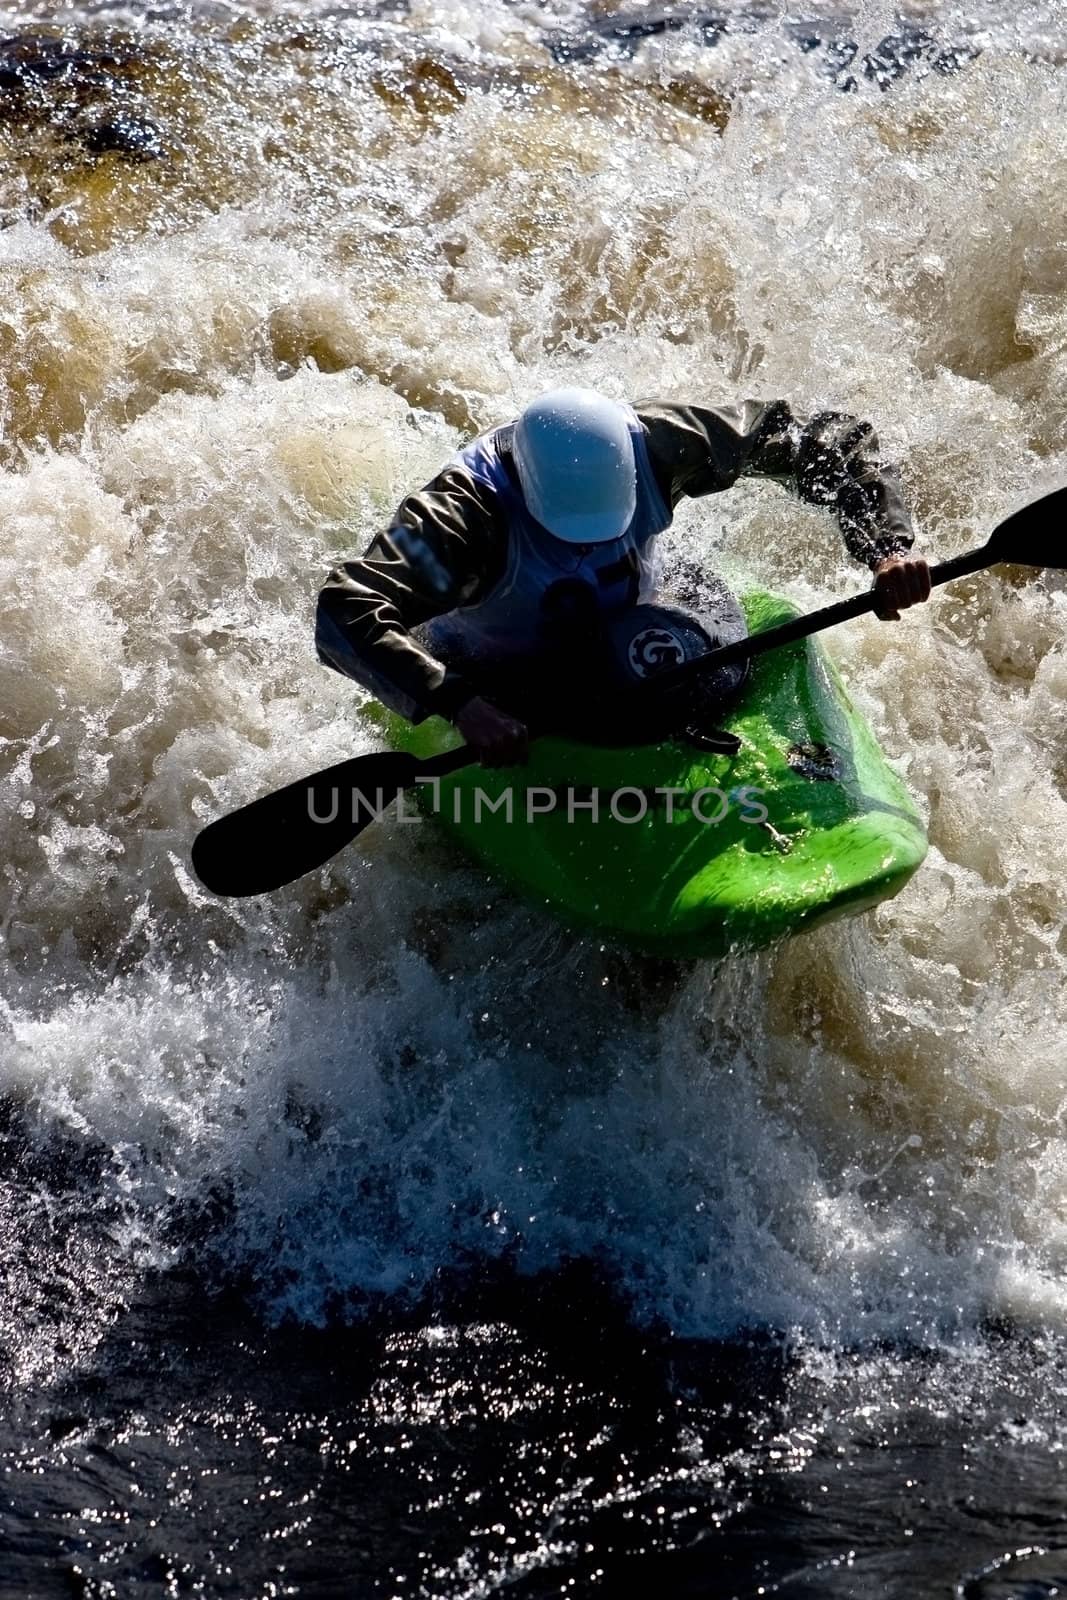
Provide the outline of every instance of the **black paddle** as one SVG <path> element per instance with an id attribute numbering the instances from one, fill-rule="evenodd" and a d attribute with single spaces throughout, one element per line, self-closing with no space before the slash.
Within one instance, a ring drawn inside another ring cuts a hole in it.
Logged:
<path id="1" fill-rule="evenodd" d="M 192 865 L 202 883 L 216 894 L 234 897 L 261 894 L 286 885 L 325 863 L 354 839 L 400 795 L 421 780 L 439 779 L 478 760 L 467 745 L 428 760 L 399 751 L 357 756 L 296 781 L 214 821 L 199 833 L 192 848 Z M 1067 569 L 1067 485 L 1026 506 L 998 525 L 984 546 L 931 568 L 931 582 L 937 586 L 1000 563 Z M 656 677 L 657 691 L 709 671 L 814 634 L 875 608 L 876 593 L 869 591 L 731 644 Z"/>
<path id="2" fill-rule="evenodd" d="M 931 585 L 938 586 L 1001 563 L 1037 567 L 1067 569 L 1067 485 L 1021 508 L 996 527 L 985 545 L 930 568 Z M 724 667 L 827 629 L 875 609 L 878 598 L 873 588 L 850 598 L 732 643 L 655 677 L 657 691 L 691 680 L 712 667 Z"/>

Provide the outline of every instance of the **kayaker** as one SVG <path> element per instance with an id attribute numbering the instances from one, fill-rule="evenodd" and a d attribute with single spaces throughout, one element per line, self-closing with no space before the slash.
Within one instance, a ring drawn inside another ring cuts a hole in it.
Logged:
<path id="1" fill-rule="evenodd" d="M 931 594 L 927 562 L 911 553 L 914 535 L 895 469 L 880 463 L 873 426 L 842 413 L 823 412 L 803 422 L 783 400 L 726 407 L 648 402 L 625 406 L 584 388 L 542 394 L 514 421 L 474 439 L 425 487 L 406 497 L 363 556 L 343 562 L 330 574 L 318 598 L 316 642 L 321 661 L 360 683 L 391 709 L 417 723 L 432 713 L 449 719 L 487 767 L 524 761 L 529 732 L 508 689 L 565 661 L 559 640 L 591 633 L 598 621 L 661 595 L 654 544 L 682 498 L 722 492 L 743 476 L 762 476 L 787 485 L 804 501 L 834 509 L 850 555 L 873 570 L 878 615 L 887 621 Z"/>

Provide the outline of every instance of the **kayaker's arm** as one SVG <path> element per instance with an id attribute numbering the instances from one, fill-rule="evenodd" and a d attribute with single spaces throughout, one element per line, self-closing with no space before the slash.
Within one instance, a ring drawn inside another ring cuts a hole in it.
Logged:
<path id="1" fill-rule="evenodd" d="M 700 496 L 729 488 L 742 475 L 766 476 L 783 483 L 809 503 L 835 508 L 850 555 L 873 570 L 910 550 L 915 540 L 896 469 L 879 461 L 877 436 L 870 424 L 841 413 L 823 412 L 806 422 L 796 417 L 787 401 L 747 401 L 737 407 L 683 406 L 656 402 L 638 403 L 636 409 L 645 427 L 650 458 L 659 483 L 672 508 L 684 497 Z"/>
<path id="2" fill-rule="evenodd" d="M 475 693 L 460 673 L 439 662 L 411 634 L 422 623 L 472 601 L 485 586 L 495 581 L 504 560 L 505 536 L 491 493 L 460 465 L 453 463 L 422 489 L 403 500 L 389 529 L 377 536 L 363 556 L 343 562 L 330 573 L 319 596 L 316 625 L 316 644 L 320 660 L 362 684 L 387 706 L 416 723 L 433 713 L 454 720 Z"/>

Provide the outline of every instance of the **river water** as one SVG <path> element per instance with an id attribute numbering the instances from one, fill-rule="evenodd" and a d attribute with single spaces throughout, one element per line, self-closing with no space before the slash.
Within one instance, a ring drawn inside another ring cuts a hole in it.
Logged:
<path id="1" fill-rule="evenodd" d="M 1067 478 L 1067 9 L 1059 0 L 1009 7 L 634 7 L 483 0 L 26 4 L 0 6 L 0 828 L 5 980 L 0 1002 L 0 1596 L 459 1597 L 605 1595 L 1038 1598 L 1067 1590 L 1062 1459 L 1067 1430 L 1067 918 L 1067 590 L 1061 577 L 1013 567 L 970 579 L 898 625 L 851 623 L 828 646 L 930 824 L 929 861 L 900 897 L 868 916 L 717 967 L 650 963 L 564 931 L 499 890 L 428 827 L 378 826 L 326 870 L 262 901 L 216 902 L 190 876 L 188 845 L 205 820 L 300 773 L 376 745 L 353 686 L 317 666 L 310 638 L 315 591 L 334 553 L 362 547 L 402 493 L 429 477 L 458 442 L 560 381 L 633 397 L 775 398 L 870 416 L 902 470 L 925 550 L 941 559 L 979 542 L 1002 515 Z M 825 514 L 752 481 L 680 515 L 672 546 L 813 607 L 863 582 Z"/>

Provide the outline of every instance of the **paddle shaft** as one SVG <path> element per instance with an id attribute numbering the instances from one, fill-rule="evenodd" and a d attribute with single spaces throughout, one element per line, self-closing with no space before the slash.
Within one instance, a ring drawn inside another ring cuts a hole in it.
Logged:
<path id="1" fill-rule="evenodd" d="M 657 675 L 649 681 L 648 689 L 663 690 L 696 678 L 711 669 L 728 666 L 830 628 L 874 609 L 878 598 L 875 591 L 871 589 L 822 609 L 720 647 L 699 658 Z M 931 583 L 936 586 L 950 582 L 1005 559 L 987 545 L 932 567 L 930 571 Z"/>
<path id="2" fill-rule="evenodd" d="M 469 745 L 464 744 L 418 763 L 418 780 L 442 778 L 477 761 L 478 757 Z"/>
<path id="3" fill-rule="evenodd" d="M 716 649 L 706 655 L 667 672 L 656 674 L 646 686 L 650 693 L 695 679 L 710 669 L 735 663 L 799 640 L 873 610 L 878 599 L 872 588 L 832 605 Z M 987 545 L 934 566 L 930 572 L 932 586 L 942 585 L 984 568 L 1003 558 Z M 441 778 L 476 762 L 478 758 L 468 745 L 463 745 L 419 763 L 419 778 Z"/>

